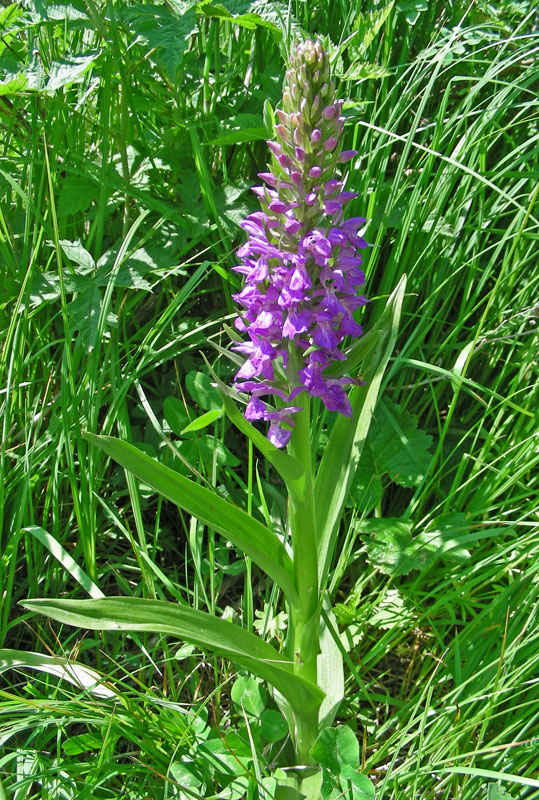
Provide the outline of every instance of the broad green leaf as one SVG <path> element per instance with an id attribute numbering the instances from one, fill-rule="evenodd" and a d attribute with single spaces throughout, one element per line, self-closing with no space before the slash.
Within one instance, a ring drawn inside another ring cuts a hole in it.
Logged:
<path id="1" fill-rule="evenodd" d="M 83 246 L 79 240 L 74 242 L 67 240 L 60 240 L 60 245 L 64 253 L 70 261 L 86 269 L 85 271 L 89 272 L 96 268 L 95 261 L 91 255 Z"/>
<path id="2" fill-rule="evenodd" d="M 49 73 L 49 78 L 45 88 L 46 90 L 51 92 L 69 85 L 80 79 L 90 68 L 95 62 L 100 54 L 100 50 L 95 50 L 84 54 L 74 55 L 60 61 L 52 62 Z"/>
<path id="3" fill-rule="evenodd" d="M 210 425 L 222 416 L 222 409 L 213 409 L 190 422 L 181 432 L 183 434 L 200 430 Z"/>
<path id="4" fill-rule="evenodd" d="M 247 715 L 255 717 L 260 717 L 265 708 L 267 700 L 267 693 L 261 683 L 253 678 L 248 676 L 239 676 L 233 684 L 231 691 L 231 698 L 240 712 L 244 711 Z"/>
<path id="5" fill-rule="evenodd" d="M 70 659 L 38 653 L 8 649 L 2 649 L 0 653 L 0 673 L 9 669 L 26 668 L 54 675 L 69 682 L 80 690 L 85 689 L 96 697 L 105 698 L 116 698 L 118 694 L 105 685 L 101 676 L 93 670 Z"/>
<path id="6" fill-rule="evenodd" d="M 288 734 L 288 726 L 286 721 L 281 713 L 273 709 L 267 709 L 263 711 L 260 719 L 261 727 L 261 733 L 264 739 L 269 743 L 273 743 L 282 740 Z"/>
<path id="7" fill-rule="evenodd" d="M 368 363 L 363 374 L 365 385 L 355 387 L 350 394 L 352 409 L 352 419 L 339 415 L 334 425 L 317 474 L 315 486 L 315 499 L 318 523 L 318 555 L 320 586 L 324 588 L 330 565 L 335 541 L 343 510 L 367 436 L 378 397 L 383 376 L 396 342 L 407 277 L 403 275 L 398 285 L 388 300 L 386 307 L 375 329 L 378 333 L 378 341 L 375 349 L 371 351 Z"/>
<path id="8" fill-rule="evenodd" d="M 98 199 L 100 189 L 97 181 L 86 175 L 67 175 L 60 185 L 60 191 L 58 203 L 58 216 L 63 217 L 70 215 L 75 215 L 85 211 L 89 208 L 92 203 Z"/>
<path id="9" fill-rule="evenodd" d="M 235 144 L 243 142 L 251 142 L 257 140 L 263 140 L 267 139 L 267 133 L 265 129 L 261 127 L 251 128 L 247 127 L 236 130 L 230 130 L 204 143 L 207 146 L 223 146 Z"/>
<path id="10" fill-rule="evenodd" d="M 174 82 L 176 73 L 188 45 L 188 38 L 197 25 L 194 12 L 189 10 L 179 16 L 165 5 L 152 3 L 143 4 L 139 3 L 132 7 L 124 6 L 120 11 L 120 17 L 137 37 L 137 43 L 146 47 L 154 62 L 165 68 L 169 79 Z"/>
<path id="11" fill-rule="evenodd" d="M 95 348 L 100 331 L 100 317 L 102 312 L 103 298 L 99 288 L 92 277 L 81 275 L 75 275 L 74 280 L 77 293 L 75 298 L 68 305 L 67 310 L 72 331 L 79 330 L 81 339 L 87 353 Z M 115 326 L 118 320 L 114 312 L 108 311 L 106 321 L 109 326 Z M 106 328 L 103 334 L 107 336 Z"/>
<path id="12" fill-rule="evenodd" d="M 466 539 L 470 528 L 463 514 L 456 513 L 442 516 L 433 520 L 426 530 L 412 537 L 412 525 L 409 521 L 398 518 L 376 518 L 362 520 L 357 527 L 360 532 L 366 534 L 365 545 L 369 562 L 383 573 L 394 576 L 405 575 L 414 569 L 421 570 L 428 568 L 439 558 L 455 562 L 466 562 L 471 554 L 462 545 L 460 538 Z"/>
<path id="13" fill-rule="evenodd" d="M 341 771 L 341 785 L 345 788 L 346 781 L 349 781 L 351 785 L 352 800 L 375 800 L 375 787 L 369 778 L 348 764 L 345 764 Z"/>
<path id="14" fill-rule="evenodd" d="M 359 61 L 355 61 L 348 69 L 345 74 L 341 75 L 340 79 L 344 81 L 357 81 L 363 79 L 378 79 L 389 76 L 392 74 L 391 70 L 383 66 Z"/>
<path id="15" fill-rule="evenodd" d="M 353 731 L 346 725 L 339 726 L 322 730 L 311 750 L 311 754 L 319 764 L 337 775 L 341 773 L 342 768 L 346 765 L 356 769 L 359 767 L 359 743 Z"/>
<path id="16" fill-rule="evenodd" d="M 92 750 L 101 750 L 103 746 L 103 742 L 102 738 L 90 733 L 86 733 L 68 737 L 63 743 L 62 748 L 66 754 L 71 756 L 80 754 Z"/>
<path id="17" fill-rule="evenodd" d="M 220 395 L 216 388 L 212 386 L 209 376 L 204 373 L 195 371 L 192 371 L 187 374 L 185 381 L 186 387 L 191 397 L 198 405 L 206 410 L 212 410 L 217 409 L 221 410 L 222 406 Z"/>
<path id="18" fill-rule="evenodd" d="M 362 509 L 369 509 L 380 500 L 383 476 L 387 475 L 396 483 L 404 487 L 410 488 L 418 485 L 427 473 L 432 457 L 429 450 L 433 437 L 417 428 L 418 418 L 389 401 L 382 401 L 377 407 L 371 423 L 369 434 L 361 455 L 351 489 L 351 500 Z M 372 502 L 363 502 L 369 498 Z"/>
<path id="19" fill-rule="evenodd" d="M 112 597 L 97 600 L 33 599 L 25 601 L 22 605 L 29 610 L 41 613 L 59 622 L 77 627 L 98 630 L 133 631 L 174 636 L 229 659 L 271 684 L 289 701 L 293 709 L 301 713 L 306 705 L 318 707 L 324 694 L 316 685 L 294 673 L 292 664 L 278 651 L 255 635 L 229 622 L 202 611 L 163 601 L 132 597 Z"/>
<path id="20" fill-rule="evenodd" d="M 183 442 L 177 447 L 181 454 L 191 466 L 196 466 L 201 459 L 210 467 L 214 462 L 221 466 L 238 466 L 241 462 L 226 446 L 222 441 L 214 436 L 205 434 L 207 435 L 197 435 L 193 438 Z"/>
<path id="21" fill-rule="evenodd" d="M 228 539 L 258 564 L 283 590 L 291 602 L 296 603 L 297 599 L 292 561 L 276 534 L 258 521 L 214 492 L 179 474 L 143 453 L 132 445 L 115 438 L 86 433 L 85 438 L 103 450 L 112 458 L 162 495 Z"/>
<path id="22" fill-rule="evenodd" d="M 188 413 L 182 401 L 176 397 L 168 396 L 163 400 L 163 411 L 165 419 L 173 433 L 178 436 L 182 435 L 185 428 L 190 422 Z"/>

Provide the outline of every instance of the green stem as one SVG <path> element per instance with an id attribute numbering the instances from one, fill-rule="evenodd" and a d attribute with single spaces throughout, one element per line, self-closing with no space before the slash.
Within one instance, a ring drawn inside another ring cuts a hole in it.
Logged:
<path id="1" fill-rule="evenodd" d="M 288 448 L 289 454 L 301 463 L 305 469 L 304 487 L 300 497 L 289 497 L 289 524 L 292 542 L 295 578 L 299 599 L 299 606 L 290 608 L 294 635 L 294 655 L 295 673 L 317 684 L 317 658 L 319 651 L 320 608 L 318 580 L 317 539 L 311 447 L 310 398 L 306 391 L 298 396 L 297 402 L 303 409 L 294 415 L 294 429 Z M 298 753 L 304 764 L 312 763 L 309 752 L 318 734 L 318 707 L 305 709 L 301 715 L 296 715 L 296 736 Z M 299 357 L 291 346 L 289 356 L 289 376 L 294 380 L 297 375 Z"/>

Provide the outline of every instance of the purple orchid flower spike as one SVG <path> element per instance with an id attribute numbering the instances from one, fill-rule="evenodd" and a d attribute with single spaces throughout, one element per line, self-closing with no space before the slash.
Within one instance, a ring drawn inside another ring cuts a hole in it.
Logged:
<path id="1" fill-rule="evenodd" d="M 290 403 L 304 391 L 321 399 L 326 408 L 349 416 L 352 412 L 344 387 L 354 381 L 350 378 L 325 378 L 324 371 L 333 361 L 345 359 L 339 348 L 346 336 L 357 337 L 363 332 L 352 314 L 368 301 L 356 291 L 365 282 L 360 252 L 368 245 L 358 231 L 366 220 L 358 217 L 345 220 L 343 207 L 358 194 L 344 190 L 340 166 L 355 157 L 356 151 L 342 149 L 343 101 L 335 98 L 335 84 L 330 80 L 328 57 L 320 43 L 308 40 L 296 46 L 286 77 L 282 108 L 277 110 L 276 141 L 267 142 L 271 152 L 269 171 L 258 173 L 265 185 L 252 188 L 260 200 L 261 211 L 249 215 L 242 225 L 249 239 L 237 250 L 241 263 L 233 269 L 244 275 L 244 288 L 233 297 L 241 308 L 235 327 L 249 336 L 248 341 L 233 348 L 247 356 L 235 379 L 235 388 L 250 395 L 245 415 L 247 419 L 269 421 L 269 439 L 278 447 L 285 447 L 290 438 L 295 415 L 303 406 Z M 282 400 L 282 407 L 269 406 L 261 397 L 275 395 Z"/>

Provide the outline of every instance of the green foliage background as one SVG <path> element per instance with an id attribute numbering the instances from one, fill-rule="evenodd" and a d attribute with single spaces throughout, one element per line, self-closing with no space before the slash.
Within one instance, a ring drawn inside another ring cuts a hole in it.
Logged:
<path id="1" fill-rule="evenodd" d="M 0 648 L 0 798 L 273 797 L 271 770 L 288 747 L 273 703 L 252 684 L 238 686 L 228 664 L 158 635 L 93 634 L 52 625 L 17 606 L 26 597 L 128 596 L 178 600 L 254 629 L 276 645 L 286 624 L 279 594 L 236 552 L 86 444 L 82 430 L 122 436 L 174 468 L 235 499 L 256 517 L 282 532 L 286 503 L 275 475 L 227 424 L 201 356 L 203 352 L 225 383 L 235 368 L 219 351 L 228 341 L 222 325 L 233 322 L 234 252 L 244 238 L 237 222 L 256 205 L 249 189 L 262 169 L 290 43 L 299 35 L 321 36 L 330 50 L 345 106 L 347 146 L 358 150 L 348 182 L 359 194 L 350 211 L 370 218 L 366 331 L 403 273 L 409 277 L 403 324 L 369 442 L 361 461 L 332 572 L 331 590 L 347 664 L 347 698 L 338 715 L 361 743 L 360 769 L 375 784 L 376 798 L 539 798 L 537 418 L 538 220 L 538 15 L 532 2 L 363 2 L 359 0 L 166 2 L 24 0 L 0 8 L 0 328 L 0 441 Z M 57 677 L 26 652 L 70 657 L 103 675 L 111 692 L 92 693 Z M 313 437 L 321 452 L 333 417 L 319 409 Z M 348 796 L 367 798 L 365 784 L 349 776 Z M 333 742 L 319 758 L 331 774 Z"/>

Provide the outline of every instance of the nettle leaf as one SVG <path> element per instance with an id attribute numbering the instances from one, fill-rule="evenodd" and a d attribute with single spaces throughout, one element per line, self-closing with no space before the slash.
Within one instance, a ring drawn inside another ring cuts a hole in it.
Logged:
<path id="1" fill-rule="evenodd" d="M 97 200 L 99 195 L 99 187 L 96 181 L 84 175 L 79 176 L 69 175 L 64 180 L 61 187 L 58 203 L 58 215 L 61 217 L 77 214 L 87 210 L 93 202 Z"/>
<path id="2" fill-rule="evenodd" d="M 145 248 L 139 248 L 127 258 L 121 264 L 115 275 L 114 284 L 119 287 L 152 291 L 152 285 L 144 276 L 157 268 L 157 264 L 154 259 Z M 98 270 L 95 276 L 96 283 L 102 286 L 107 286 L 119 249 L 119 245 L 113 245 L 98 261 Z"/>
<path id="3" fill-rule="evenodd" d="M 197 8 L 198 13 L 207 16 L 224 19 L 251 30 L 260 26 L 280 35 L 285 30 L 289 13 L 287 4 L 273 0 L 255 0 L 251 2 L 247 0 L 227 0 L 226 5 L 221 3 L 201 2 Z M 299 26 L 294 19 L 292 26 L 295 30 Z"/>
<path id="4" fill-rule="evenodd" d="M 79 80 L 90 68 L 94 64 L 101 52 L 100 49 L 83 54 L 71 56 L 60 61 L 52 62 L 49 73 L 49 78 L 45 87 L 46 91 L 55 91 L 71 84 Z"/>
<path id="5" fill-rule="evenodd" d="M 136 7 L 122 9 L 120 13 L 121 20 L 137 35 L 137 42 L 146 46 L 149 50 L 153 50 L 152 59 L 158 64 L 164 67 L 171 82 L 175 79 L 176 73 L 188 45 L 188 38 L 197 26 L 194 12 L 189 10 L 180 15 L 176 14 L 165 5 L 147 4 L 137 4 Z"/>
<path id="6" fill-rule="evenodd" d="M 347 81 L 351 80 L 370 79 L 377 79 L 389 76 L 392 74 L 391 70 L 383 66 L 361 61 L 355 61 L 348 69 L 345 73 L 339 76 L 341 80 Z"/>
<path id="7" fill-rule="evenodd" d="M 378 405 L 370 428 L 369 435 L 361 456 L 352 488 L 350 501 L 361 508 L 369 510 L 378 503 L 382 495 L 382 478 L 387 475 L 397 484 L 406 488 L 411 488 L 418 485 L 424 477 L 429 467 L 432 456 L 429 449 L 432 444 L 432 437 L 417 427 L 418 418 L 386 399 Z"/>
<path id="8" fill-rule="evenodd" d="M 470 556 L 469 551 L 463 547 L 462 541 L 468 536 L 469 527 L 463 514 L 453 513 L 433 519 L 426 530 L 412 538 L 412 522 L 398 518 L 372 519 L 362 520 L 357 527 L 358 531 L 367 535 L 365 545 L 368 561 L 381 572 L 394 577 L 409 574 L 413 569 L 424 570 L 433 565 L 439 558 L 458 563 L 465 562 Z"/>
<path id="9" fill-rule="evenodd" d="M 78 240 L 74 242 L 67 240 L 60 240 L 60 245 L 64 253 L 70 261 L 82 268 L 82 270 L 79 270 L 80 274 L 84 274 L 95 269 L 95 261 L 89 252 L 83 247 L 82 243 Z"/>
<path id="10" fill-rule="evenodd" d="M 86 276 L 78 275 L 76 279 L 77 294 L 67 307 L 68 317 L 72 331 L 79 330 L 81 339 L 86 352 L 93 350 L 97 342 L 98 324 L 103 298 L 100 290 L 94 279 Z M 118 321 L 117 316 L 110 311 L 107 315 L 107 322 L 109 326 L 115 326 Z M 107 330 L 104 335 L 108 335 Z"/>

